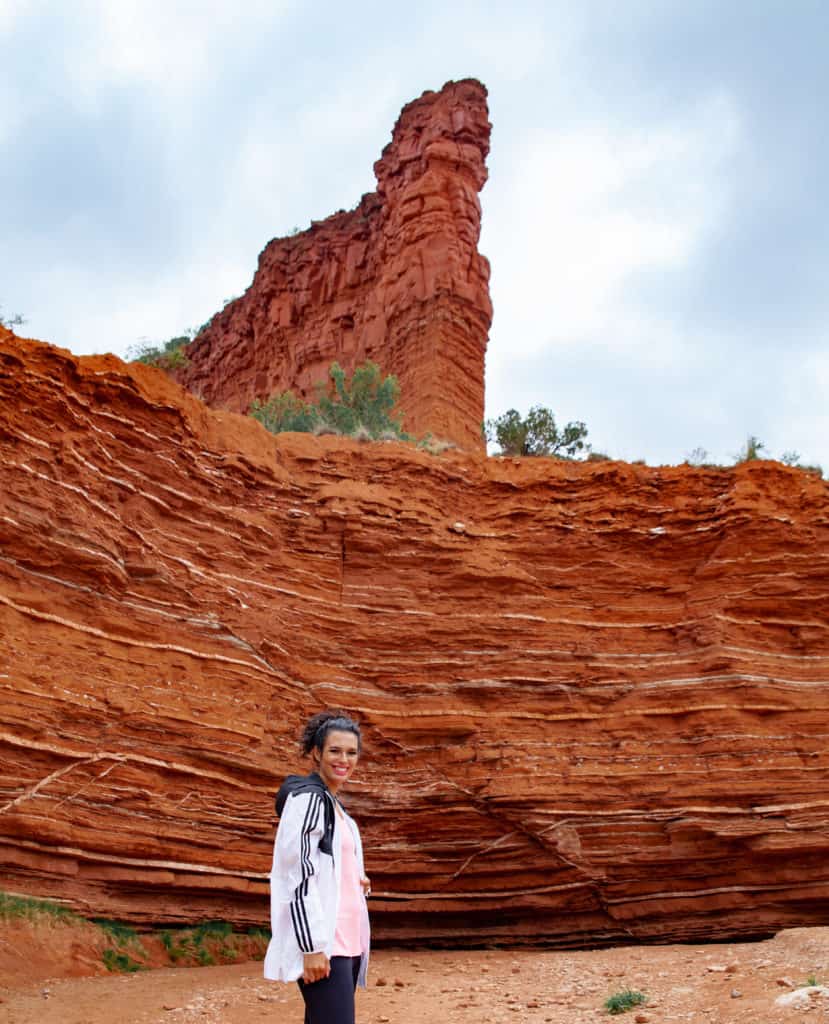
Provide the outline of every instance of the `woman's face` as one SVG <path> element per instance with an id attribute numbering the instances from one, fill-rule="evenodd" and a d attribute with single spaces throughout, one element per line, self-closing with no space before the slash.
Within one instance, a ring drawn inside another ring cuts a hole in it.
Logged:
<path id="1" fill-rule="evenodd" d="M 353 772 L 358 760 L 359 754 L 358 739 L 352 732 L 332 730 L 326 736 L 322 753 L 317 752 L 319 774 L 330 791 L 334 794 L 346 782 Z"/>

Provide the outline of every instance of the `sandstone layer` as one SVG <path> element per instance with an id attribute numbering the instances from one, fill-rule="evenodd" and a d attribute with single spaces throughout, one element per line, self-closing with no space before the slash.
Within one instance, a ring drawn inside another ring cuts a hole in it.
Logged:
<path id="1" fill-rule="evenodd" d="M 447 83 L 439 93 L 427 92 L 404 108 L 376 168 L 377 191 L 363 196 L 356 208 L 313 223 L 309 230 L 270 242 L 260 256 L 258 268 L 248 291 L 217 314 L 188 349 L 189 366 L 179 374 L 179 380 L 210 405 L 245 413 L 252 401 L 289 389 L 308 399 L 316 398 L 316 384 L 326 381 L 331 363 L 338 360 L 348 372 L 368 358 L 398 378 L 405 429 L 419 436 L 428 433 L 470 449 L 482 449 L 481 424 L 484 417 L 484 358 L 492 311 L 488 290 L 489 264 L 477 251 L 481 212 L 478 195 L 485 182 L 490 130 L 484 86 L 473 80 Z"/>
<path id="2" fill-rule="evenodd" d="M 80 912 L 149 923 L 225 918 L 240 924 L 265 922 L 275 790 L 284 773 L 302 768 L 293 743 L 303 717 L 323 704 L 345 706 L 365 723 L 366 756 L 348 800 L 364 831 L 378 938 L 403 942 L 534 943 L 568 946 L 749 936 L 826 920 L 829 909 L 829 487 L 813 475 L 765 461 L 725 470 L 498 458 L 452 452 L 436 457 L 412 446 L 293 435 L 274 437 L 249 418 L 209 409 L 156 370 L 106 357 L 80 357 L 2 332 L 0 352 L 0 888 L 69 900 Z"/>

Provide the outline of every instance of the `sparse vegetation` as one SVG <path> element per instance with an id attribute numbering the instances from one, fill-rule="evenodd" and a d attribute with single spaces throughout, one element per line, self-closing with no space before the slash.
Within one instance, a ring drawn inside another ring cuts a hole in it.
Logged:
<path id="1" fill-rule="evenodd" d="M 699 446 L 686 454 L 684 462 L 688 465 L 698 467 L 711 467 L 712 464 L 708 450 Z"/>
<path id="2" fill-rule="evenodd" d="M 590 446 L 584 442 L 588 432 L 586 425 L 580 421 L 570 422 L 560 430 L 556 425 L 554 414 L 547 408 L 535 405 L 524 418 L 514 409 L 509 410 L 501 416 L 487 421 L 484 432 L 487 441 L 498 444 L 501 455 L 514 456 L 543 456 L 570 459 L 589 454 Z"/>
<path id="3" fill-rule="evenodd" d="M 302 401 L 291 390 L 274 395 L 264 403 L 255 399 L 248 413 L 273 433 L 293 431 L 300 432 L 313 432 L 318 424 L 318 417 L 311 405 Z"/>
<path id="4" fill-rule="evenodd" d="M 230 922 L 221 920 L 211 920 L 198 925 L 193 932 L 194 940 L 198 945 L 206 938 L 220 938 L 224 939 L 230 936 L 233 932 L 233 927 Z"/>
<path id="5" fill-rule="evenodd" d="M 766 445 L 754 435 L 748 435 L 745 444 L 739 453 L 734 456 L 735 463 L 738 464 L 759 459 L 763 457 L 761 453 L 766 450 Z"/>
<path id="6" fill-rule="evenodd" d="M 67 907 L 56 902 L 29 897 L 13 895 L 0 891 L 0 920 L 8 920 L 16 918 L 25 918 L 32 921 L 44 916 L 68 922 L 78 922 L 84 919 Z"/>
<path id="7" fill-rule="evenodd" d="M 637 990 L 626 989 L 608 997 L 605 1001 L 604 1006 L 608 1013 L 612 1015 L 620 1014 L 628 1011 L 646 1002 L 646 996 L 641 992 Z"/>
<path id="8" fill-rule="evenodd" d="M 448 450 L 459 447 L 453 442 L 435 438 L 428 432 L 417 444 L 417 447 L 433 455 L 438 455 Z"/>
<path id="9" fill-rule="evenodd" d="M 127 350 L 126 357 L 128 361 L 139 362 L 157 367 L 168 372 L 188 366 L 186 347 L 198 333 L 195 329 L 190 329 L 182 335 L 174 337 L 163 343 L 157 344 L 146 342 L 131 347 Z"/>
<path id="10" fill-rule="evenodd" d="M 113 972 L 130 973 L 140 970 L 147 969 L 147 964 L 135 959 L 130 953 L 136 953 L 146 960 L 147 953 L 140 940 L 138 933 L 135 928 L 122 922 L 104 918 L 97 918 L 92 921 L 114 942 L 118 948 L 106 947 L 102 953 L 102 958 L 107 969 Z"/>
<path id="11" fill-rule="evenodd" d="M 131 973 L 138 971 L 147 969 L 146 966 L 135 960 L 127 954 L 111 948 L 107 948 L 103 951 L 102 958 L 103 962 L 107 969 L 112 972 Z"/>
<path id="12" fill-rule="evenodd" d="M 335 428 L 340 434 L 352 434 L 360 428 L 366 430 L 373 439 L 385 432 L 392 432 L 403 438 L 401 419 L 391 416 L 399 398 L 399 387 L 396 377 L 390 375 L 383 378 L 379 368 L 375 363 L 368 361 L 356 368 L 350 380 L 346 378 L 345 372 L 337 362 L 333 363 L 329 372 L 331 384 L 327 391 L 322 391 L 317 404 L 323 421 Z"/>
<path id="13" fill-rule="evenodd" d="M 791 450 L 783 452 L 779 461 L 784 464 L 803 471 L 813 473 L 820 477 L 823 476 L 822 466 L 816 465 L 803 464 L 799 453 L 795 451 Z"/>
<path id="14" fill-rule="evenodd" d="M 271 935 L 266 929 L 252 928 L 245 934 L 235 932 L 231 923 L 226 921 L 214 920 L 205 922 L 193 928 L 160 931 L 159 937 L 170 960 L 183 966 L 207 966 L 219 962 L 235 962 L 243 952 L 261 960 Z M 252 951 L 248 939 L 254 940 Z"/>
<path id="15" fill-rule="evenodd" d="M 165 949 L 170 959 L 173 963 L 177 963 L 181 960 L 192 956 L 194 952 L 191 945 L 191 938 L 190 934 L 182 931 L 178 933 L 176 937 L 169 931 L 165 930 L 160 933 L 160 938 Z"/>
<path id="16" fill-rule="evenodd" d="M 748 435 L 746 442 L 740 452 L 732 455 L 732 464 L 739 465 L 762 458 L 767 458 L 775 462 L 773 455 L 767 454 L 767 445 L 754 435 Z M 702 447 L 698 447 L 686 454 L 684 461 L 686 465 L 702 468 L 723 469 L 725 465 L 712 461 L 707 450 Z M 802 463 L 800 455 L 797 451 L 788 450 L 783 452 L 777 461 L 785 465 L 823 477 L 823 471 L 821 466 Z"/>
<path id="17" fill-rule="evenodd" d="M 0 326 L 4 327 L 9 330 L 14 330 L 15 327 L 24 325 L 26 321 L 20 313 L 7 316 L 3 315 L 1 305 L 0 307 Z"/>
<path id="18" fill-rule="evenodd" d="M 106 932 L 111 939 L 115 941 L 118 945 L 125 945 L 131 942 L 139 942 L 138 933 L 132 926 L 106 918 L 93 918 L 93 922 Z"/>
<path id="19" fill-rule="evenodd" d="M 368 361 L 355 369 L 350 379 L 337 361 L 330 366 L 329 381 L 318 386 L 318 400 L 314 403 L 305 402 L 289 390 L 273 396 L 265 402 L 253 401 L 249 414 L 272 432 L 294 431 L 345 435 L 360 440 L 373 440 L 394 438 L 409 440 L 409 436 L 402 431 L 401 419 L 392 415 L 399 397 L 399 388 L 395 376 L 383 377 L 379 368 L 375 363 Z"/>
<path id="20" fill-rule="evenodd" d="M 754 435 L 749 435 L 743 448 L 740 453 L 733 457 L 736 465 L 762 458 L 774 459 L 770 454 L 760 454 L 767 451 L 767 446 Z M 792 450 L 788 450 L 783 452 L 778 461 L 791 467 L 815 474 L 822 478 L 823 474 L 822 467 L 817 465 L 808 465 L 801 463 L 799 452 Z"/>
<path id="21" fill-rule="evenodd" d="M 103 963 L 112 972 L 131 973 L 158 965 L 161 951 L 155 943 L 159 941 L 170 962 L 182 966 L 206 966 L 218 963 L 233 963 L 243 959 L 262 960 L 272 933 L 265 927 L 251 927 L 244 931 L 235 931 L 231 921 L 209 920 L 191 928 L 170 929 L 140 934 L 132 925 L 106 918 L 89 919 L 79 915 L 67 907 L 54 901 L 14 895 L 0 891 L 0 923 L 21 918 L 34 922 L 44 919 L 48 922 L 60 922 L 72 926 L 97 927 L 104 940 L 94 938 L 94 932 L 87 932 L 88 939 L 100 952 Z"/>

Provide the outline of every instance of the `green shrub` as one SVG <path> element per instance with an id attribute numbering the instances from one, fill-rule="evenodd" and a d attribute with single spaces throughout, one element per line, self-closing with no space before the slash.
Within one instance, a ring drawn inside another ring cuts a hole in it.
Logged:
<path id="1" fill-rule="evenodd" d="M 641 992 L 636 990 L 626 989 L 607 998 L 604 1004 L 605 1009 L 612 1015 L 620 1014 L 632 1009 L 636 1006 L 643 1004 L 646 1000 L 646 996 Z"/>
<path id="2" fill-rule="evenodd" d="M 131 973 L 146 969 L 145 966 L 124 953 L 120 953 L 110 947 L 103 951 L 102 958 L 104 964 L 110 972 Z"/>
<path id="3" fill-rule="evenodd" d="M 549 409 L 535 405 L 524 418 L 514 409 L 509 410 L 501 416 L 487 421 L 484 432 L 487 441 L 497 443 L 500 450 L 498 454 L 509 456 L 551 456 L 559 458 L 574 459 L 579 455 L 589 453 L 591 447 L 584 442 L 589 430 L 582 421 L 571 422 L 561 429 L 556 426 L 554 415 Z"/>
<path id="4" fill-rule="evenodd" d="M 337 362 L 332 364 L 329 373 L 331 383 L 327 391 L 321 391 L 317 405 L 322 419 L 343 434 L 352 434 L 363 427 L 373 439 L 385 432 L 391 431 L 402 437 L 402 426 L 399 418 L 393 418 L 391 414 L 399 398 L 399 388 L 395 376 L 382 377 L 378 364 L 368 361 L 356 368 L 350 380 L 346 378 L 345 372 Z"/>
<path id="5" fill-rule="evenodd" d="M 763 458 L 774 458 L 769 454 L 760 454 L 767 451 L 767 446 L 754 435 L 749 435 L 741 451 L 732 457 L 737 465 Z M 793 468 L 814 474 L 821 478 L 823 477 L 823 470 L 821 466 L 804 464 L 800 461 L 800 454 L 792 449 L 783 452 L 778 461 Z"/>
<path id="6" fill-rule="evenodd" d="M 179 931 L 175 938 L 169 930 L 164 930 L 159 933 L 160 939 L 171 961 L 175 963 L 182 959 L 193 955 L 193 950 L 191 947 L 191 936 L 183 931 Z"/>
<path id="7" fill-rule="evenodd" d="M 192 929 L 166 930 L 160 932 L 159 937 L 172 963 L 183 962 L 190 965 L 208 966 L 214 964 L 217 956 L 225 960 L 235 961 L 239 954 L 236 943 L 239 933 L 234 932 L 233 925 L 229 922 L 221 920 L 211 920 L 202 923 Z"/>
<path id="8" fill-rule="evenodd" d="M 211 953 L 205 947 L 199 947 L 196 954 L 196 958 L 200 966 L 207 966 L 215 964 L 215 960 Z"/>
<path id="9" fill-rule="evenodd" d="M 233 927 L 231 923 L 223 920 L 213 920 L 202 923 L 193 930 L 192 937 L 194 944 L 199 945 L 206 938 L 226 938 L 233 934 Z"/>
<path id="10" fill-rule="evenodd" d="M 138 942 L 138 932 L 132 927 L 123 923 L 108 919 L 102 918 L 93 918 L 93 922 L 103 930 L 119 945 L 125 945 L 131 942 Z"/>
<path id="11" fill-rule="evenodd" d="M 264 402 L 255 399 L 248 413 L 274 434 L 291 430 L 319 434 L 329 433 L 350 436 L 359 440 L 388 439 L 392 436 L 404 440 L 410 439 L 403 431 L 400 418 L 392 415 L 399 397 L 399 388 L 395 376 L 382 377 L 379 367 L 370 360 L 355 369 L 350 379 L 337 361 L 331 365 L 328 382 L 317 386 L 318 397 L 316 403 L 307 403 L 289 391 L 276 394 Z"/>
<path id="12" fill-rule="evenodd" d="M 287 431 L 306 432 L 313 432 L 319 423 L 319 414 L 313 407 L 299 399 L 291 390 L 274 395 L 264 403 L 256 399 L 250 407 L 249 414 L 273 434 Z"/>
<path id="13" fill-rule="evenodd" d="M 197 333 L 192 329 L 179 336 L 174 337 L 159 345 L 148 342 L 129 347 L 126 354 L 127 361 L 138 362 L 157 367 L 168 372 L 187 367 L 186 347 Z"/>
<path id="14" fill-rule="evenodd" d="M 736 464 L 757 460 L 764 457 L 761 453 L 766 450 L 766 445 L 754 435 L 749 435 L 746 440 L 745 444 L 739 453 L 733 457 Z"/>

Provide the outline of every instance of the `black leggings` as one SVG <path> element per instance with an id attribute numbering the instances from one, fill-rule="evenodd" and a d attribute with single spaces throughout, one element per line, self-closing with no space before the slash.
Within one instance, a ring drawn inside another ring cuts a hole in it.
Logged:
<path id="1" fill-rule="evenodd" d="M 330 973 L 328 977 L 312 983 L 306 983 L 300 978 L 298 984 L 305 1003 L 305 1011 L 304 1024 L 355 1024 L 355 993 L 361 960 L 361 956 L 351 957 L 335 956 L 330 959 Z"/>

